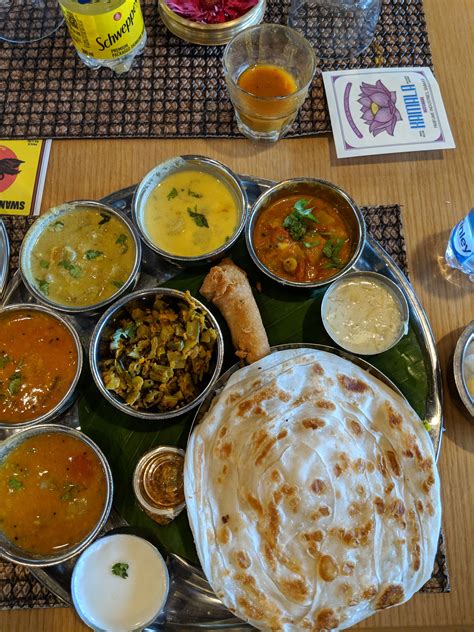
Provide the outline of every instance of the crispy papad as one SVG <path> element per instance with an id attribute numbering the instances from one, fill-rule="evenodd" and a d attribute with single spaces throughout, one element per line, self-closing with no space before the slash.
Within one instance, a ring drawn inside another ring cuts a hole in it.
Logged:
<path id="1" fill-rule="evenodd" d="M 373 376 L 347 360 L 330 353 L 309 349 L 278 351 L 234 373 L 190 438 L 185 460 L 185 491 L 188 515 L 202 567 L 215 593 L 234 614 L 261 630 L 305 631 L 344 630 L 381 609 L 406 602 L 431 577 L 441 521 L 440 487 L 432 442 L 421 420 L 405 400 Z"/>

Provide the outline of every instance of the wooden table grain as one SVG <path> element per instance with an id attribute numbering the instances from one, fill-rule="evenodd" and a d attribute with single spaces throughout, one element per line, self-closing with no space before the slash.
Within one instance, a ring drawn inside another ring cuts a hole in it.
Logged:
<path id="1" fill-rule="evenodd" d="M 472 115 L 473 91 L 473 45 L 474 0 L 424 0 L 436 72 L 457 146 L 449 151 L 337 160 L 331 136 L 288 140 L 269 147 L 257 147 L 245 140 L 95 140 L 54 141 L 43 201 L 43 209 L 70 199 L 88 198 L 95 199 L 137 182 L 150 168 L 167 158 L 182 153 L 204 154 L 221 160 L 237 172 L 276 180 L 305 175 L 327 179 L 347 190 L 362 205 L 398 203 L 402 205 L 411 279 L 429 318 L 438 347 L 443 376 L 445 431 L 439 463 L 442 484 L 443 518 L 452 588 L 450 594 L 418 594 L 406 604 L 380 613 L 356 627 L 364 630 L 449 632 L 474 631 L 474 424 L 463 409 L 453 388 L 451 367 L 454 348 L 460 332 L 474 316 L 474 287 L 461 273 L 447 270 L 442 258 L 451 228 L 474 204 L 474 120 Z M 86 629 L 71 609 L 58 609 L 0 612 L 0 632 L 78 632 Z"/>

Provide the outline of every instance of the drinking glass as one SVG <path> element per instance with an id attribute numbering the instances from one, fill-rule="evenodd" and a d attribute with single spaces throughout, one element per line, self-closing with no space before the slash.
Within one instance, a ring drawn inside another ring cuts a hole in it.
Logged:
<path id="1" fill-rule="evenodd" d="M 48 37 L 57 31 L 64 21 L 64 17 L 58 4 L 57 0 L 0 0 L 0 39 L 11 43 L 20 44 L 32 42 Z"/>
<path id="2" fill-rule="evenodd" d="M 380 15 L 382 0 L 291 0 L 287 24 L 299 31 L 310 40 L 314 47 L 317 56 L 321 59 L 342 59 L 356 56 L 365 50 L 373 40 L 374 34 Z"/>
<path id="3" fill-rule="evenodd" d="M 235 36 L 226 47 L 223 57 L 224 74 L 240 132 L 252 140 L 274 142 L 286 134 L 295 120 L 298 111 L 305 100 L 316 69 L 316 59 L 312 47 L 302 35 L 287 26 L 273 24 L 262 24 L 244 30 Z M 293 78 L 297 87 L 296 91 L 284 96 L 267 97 L 257 96 L 241 88 L 238 83 L 239 78 L 244 71 L 258 65 L 269 65 L 278 67 L 290 74 Z"/>

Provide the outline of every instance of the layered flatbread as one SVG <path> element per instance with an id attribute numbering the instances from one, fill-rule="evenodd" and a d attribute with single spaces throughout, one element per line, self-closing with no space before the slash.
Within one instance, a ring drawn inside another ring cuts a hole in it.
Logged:
<path id="1" fill-rule="evenodd" d="M 309 349 L 278 351 L 234 373 L 190 438 L 185 461 L 185 490 L 188 514 L 202 567 L 216 594 L 231 611 L 260 630 L 315 631 L 346 629 L 381 609 L 405 602 L 428 580 L 432 572 L 440 528 L 441 511 L 439 482 L 432 443 L 424 426 L 407 402 L 378 380 L 350 362 L 332 354 Z"/>

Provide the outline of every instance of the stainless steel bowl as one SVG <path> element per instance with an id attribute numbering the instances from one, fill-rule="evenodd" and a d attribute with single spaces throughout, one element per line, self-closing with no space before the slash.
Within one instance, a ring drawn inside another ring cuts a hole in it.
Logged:
<path id="1" fill-rule="evenodd" d="M 237 175 L 221 163 L 206 157 L 195 155 L 183 155 L 171 159 L 157 166 L 146 175 L 138 186 L 133 196 L 132 207 L 133 216 L 143 241 L 153 250 L 169 262 L 185 266 L 194 266 L 213 262 L 223 257 L 235 244 L 245 225 L 248 213 L 248 204 L 247 195 Z M 227 242 L 217 249 L 199 256 L 178 256 L 161 249 L 152 241 L 147 232 L 144 221 L 144 213 L 147 201 L 151 193 L 164 179 L 174 173 L 189 170 L 200 171 L 214 176 L 227 186 L 233 195 L 236 203 L 239 219 L 234 233 Z"/>
<path id="2" fill-rule="evenodd" d="M 224 343 L 222 333 L 218 324 L 212 313 L 199 301 L 193 297 L 193 301 L 201 308 L 210 324 L 217 331 L 217 338 L 208 381 L 199 396 L 184 406 L 175 410 L 163 412 L 150 412 L 137 410 L 128 405 L 118 396 L 113 392 L 106 389 L 99 366 L 100 361 L 110 357 L 109 344 L 110 337 L 123 315 L 125 309 L 131 305 L 151 307 L 156 296 L 162 296 L 172 300 L 185 300 L 185 294 L 178 290 L 157 287 L 137 291 L 122 299 L 110 307 L 103 315 L 97 324 L 92 334 L 89 351 L 89 359 L 93 378 L 103 396 L 113 405 L 122 412 L 135 417 L 152 421 L 162 420 L 172 418 L 185 413 L 193 408 L 206 397 L 219 377 L 223 362 L 224 350 Z"/>
<path id="3" fill-rule="evenodd" d="M 258 198 L 250 212 L 250 218 L 246 227 L 245 234 L 248 251 L 253 261 L 258 268 L 271 279 L 283 285 L 302 289 L 315 288 L 327 285 L 342 276 L 355 265 L 361 254 L 364 246 L 366 235 L 365 223 L 361 211 L 349 195 L 337 186 L 324 180 L 308 178 L 296 178 L 283 181 L 270 188 Z M 280 277 L 266 267 L 257 255 L 254 247 L 253 238 L 256 222 L 260 214 L 271 204 L 289 195 L 302 195 L 323 196 L 335 204 L 341 216 L 343 216 L 352 232 L 354 241 L 352 256 L 345 266 L 332 276 L 323 280 L 303 282 L 293 281 Z"/>
<path id="4" fill-rule="evenodd" d="M 112 207 L 96 201 L 88 200 L 79 200 L 66 203 L 50 209 L 38 218 L 30 228 L 23 239 L 20 252 L 20 270 L 22 278 L 30 293 L 40 302 L 63 312 L 80 314 L 93 315 L 109 304 L 130 291 L 135 285 L 139 276 L 141 261 L 141 242 L 135 227 L 131 221 L 124 214 Z M 39 237 L 43 231 L 63 214 L 75 211 L 79 212 L 85 208 L 91 208 L 106 212 L 116 217 L 126 225 L 132 237 L 135 250 L 135 257 L 132 271 L 122 287 L 107 298 L 94 304 L 83 306 L 70 306 L 55 302 L 51 300 L 39 291 L 34 282 L 30 263 L 32 251 Z"/>
<path id="5" fill-rule="evenodd" d="M 465 362 L 469 346 L 474 346 L 474 319 L 463 331 L 456 345 L 453 361 L 453 369 L 456 386 L 462 401 L 471 416 L 474 417 L 474 396 L 469 391 L 467 387 L 467 378 L 465 368 Z"/>
<path id="6" fill-rule="evenodd" d="M 75 344 L 77 355 L 77 366 L 75 375 L 67 391 L 62 399 L 48 412 L 32 420 L 16 423 L 0 422 L 0 429 L 17 430 L 36 426 L 53 420 L 63 413 L 73 402 L 75 397 L 77 384 L 81 374 L 83 362 L 83 351 L 79 336 L 77 332 L 69 321 L 64 317 L 58 314 L 48 307 L 32 304 L 15 304 L 0 308 L 0 315 L 17 311 L 33 311 L 47 314 L 61 323 L 70 332 Z"/>
<path id="7" fill-rule="evenodd" d="M 249 27 L 260 23 L 263 19 L 266 7 L 266 0 L 258 0 L 256 5 L 239 18 L 226 22 L 215 24 L 208 24 L 196 22 L 183 17 L 173 12 L 168 5 L 165 0 L 158 0 L 158 11 L 163 22 L 172 33 L 183 40 L 196 44 L 205 45 L 224 45 L 230 41 L 237 33 Z"/>
<path id="8" fill-rule="evenodd" d="M 334 342 L 347 351 L 351 353 L 356 353 L 360 355 L 375 355 L 386 351 L 396 345 L 408 331 L 409 319 L 409 310 L 407 300 L 403 292 L 393 281 L 381 274 L 374 272 L 362 271 L 348 273 L 337 281 L 333 282 L 331 286 L 327 289 L 321 304 L 321 315 L 323 324 L 328 334 Z M 400 309 L 401 321 L 398 334 L 393 340 L 382 349 L 375 351 L 364 352 L 360 350 L 355 350 L 349 346 L 345 346 L 343 342 L 339 340 L 327 322 L 326 311 L 329 297 L 338 287 L 351 280 L 371 280 L 385 286 L 397 302 Z"/>
<path id="9" fill-rule="evenodd" d="M 106 523 L 112 506 L 113 492 L 113 480 L 109 464 L 99 447 L 88 437 L 79 431 L 65 426 L 57 425 L 42 425 L 19 432 L 3 442 L 0 447 L 0 464 L 8 454 L 25 440 L 43 434 L 53 434 L 60 433 L 72 436 L 82 441 L 94 451 L 102 466 L 106 482 L 106 493 L 103 511 L 96 525 L 88 535 L 80 542 L 57 553 L 43 556 L 34 554 L 22 549 L 9 540 L 0 530 L 0 556 L 10 561 L 24 566 L 43 567 L 62 563 L 78 554 L 83 550 L 94 540 Z"/>

